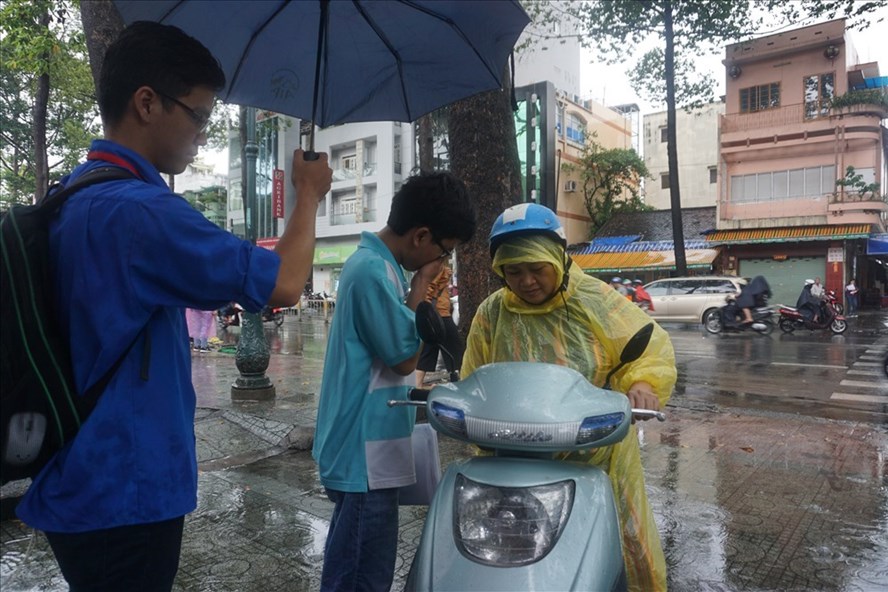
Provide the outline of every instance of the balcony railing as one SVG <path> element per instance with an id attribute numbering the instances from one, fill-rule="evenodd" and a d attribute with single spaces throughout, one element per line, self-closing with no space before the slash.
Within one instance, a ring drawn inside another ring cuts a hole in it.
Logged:
<path id="1" fill-rule="evenodd" d="M 356 169 L 338 168 L 333 171 L 333 181 L 339 181 L 352 180 L 358 178 L 358 172 Z M 377 167 L 376 163 L 364 163 L 361 173 L 362 178 L 374 175 L 376 172 Z"/>
<path id="2" fill-rule="evenodd" d="M 884 203 L 888 203 L 888 194 L 882 195 L 877 193 L 869 192 L 859 193 L 861 192 L 849 192 L 844 191 L 834 193 L 829 195 L 829 204 L 847 204 L 871 202 Z"/>
<path id="3" fill-rule="evenodd" d="M 830 116 L 841 115 L 866 115 L 875 114 L 884 117 L 887 110 L 883 105 L 873 104 L 858 104 L 832 108 L 827 112 L 820 112 L 814 117 L 807 116 L 805 103 L 800 103 L 748 113 L 722 115 L 722 133 L 728 133 L 798 125 L 804 123 L 824 120 L 828 121 Z"/>
<path id="4" fill-rule="evenodd" d="M 793 125 L 806 121 L 805 117 L 804 104 L 794 104 L 750 113 L 732 114 L 722 116 L 722 131 L 726 133 Z"/>

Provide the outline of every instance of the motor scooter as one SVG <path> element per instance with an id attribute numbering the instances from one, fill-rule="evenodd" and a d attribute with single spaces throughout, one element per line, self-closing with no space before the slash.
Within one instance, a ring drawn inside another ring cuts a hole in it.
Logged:
<path id="1" fill-rule="evenodd" d="M 835 334 L 843 334 L 847 328 L 847 322 L 845 316 L 839 313 L 835 305 L 834 292 L 832 298 L 826 297 L 820 307 L 819 316 L 817 321 L 804 315 L 802 311 L 796 308 L 787 306 L 779 306 L 779 317 L 778 325 L 783 332 L 790 333 L 797 329 L 822 330 L 828 329 Z"/>
<path id="2" fill-rule="evenodd" d="M 737 306 L 734 295 L 730 295 L 726 298 L 727 304 L 719 309 L 713 310 L 706 315 L 703 323 L 706 330 L 710 333 L 717 334 L 727 330 L 737 332 L 750 330 L 763 335 L 767 335 L 773 332 L 775 326 L 772 318 L 774 314 L 774 307 L 765 305 L 752 308 L 751 312 L 753 323 L 742 323 L 742 309 Z"/>
<path id="3" fill-rule="evenodd" d="M 661 412 L 630 409 L 627 396 L 591 385 L 582 374 L 566 367 L 543 363 L 509 362 L 484 365 L 463 381 L 436 386 L 429 391 L 412 390 L 411 400 L 427 394 L 426 401 L 389 401 L 389 405 L 424 405 L 430 425 L 441 434 L 477 445 L 493 453 L 452 463 L 437 486 L 406 585 L 407 590 L 509 591 L 538 589 L 557 590 L 626 590 L 626 580 L 618 515 L 609 478 L 603 470 L 588 464 L 555 459 L 556 452 L 586 450 L 617 443 L 627 435 L 633 414 L 666 418 Z M 649 341 L 654 324 L 647 325 L 626 344 L 619 363 L 607 376 L 607 383 L 618 369 L 641 356 Z M 439 337 L 427 333 L 424 317 L 438 316 L 433 307 L 417 307 L 417 325 L 424 342 L 441 342 L 444 329 L 441 323 Z"/>

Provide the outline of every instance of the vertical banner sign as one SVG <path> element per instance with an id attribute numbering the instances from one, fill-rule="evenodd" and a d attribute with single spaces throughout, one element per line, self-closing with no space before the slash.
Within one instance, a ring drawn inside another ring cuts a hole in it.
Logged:
<path id="1" fill-rule="evenodd" d="M 285 171 L 280 169 L 274 169 L 273 174 L 273 188 L 272 195 L 273 217 L 276 218 L 284 218 L 284 185 Z"/>

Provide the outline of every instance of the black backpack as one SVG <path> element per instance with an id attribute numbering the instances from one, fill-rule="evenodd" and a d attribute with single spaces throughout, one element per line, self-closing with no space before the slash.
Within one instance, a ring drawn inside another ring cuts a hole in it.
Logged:
<path id="1" fill-rule="evenodd" d="M 134 178 L 133 174 L 121 167 L 107 166 L 86 172 L 66 188 L 55 184 L 36 205 L 14 205 L 0 217 L 0 241 L 2 248 L 0 267 L 0 318 L 2 325 L 0 340 L 0 473 L 0 483 L 34 477 L 59 449 L 72 439 L 128 352 L 129 347 L 104 377 L 79 397 L 74 384 L 68 341 L 61 334 L 54 305 L 49 248 L 49 224 L 66 199 L 79 190 L 90 185 L 115 180 Z"/>

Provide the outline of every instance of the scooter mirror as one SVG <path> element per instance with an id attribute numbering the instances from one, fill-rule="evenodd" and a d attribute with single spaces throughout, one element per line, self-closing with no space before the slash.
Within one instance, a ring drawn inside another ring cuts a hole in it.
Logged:
<path id="1" fill-rule="evenodd" d="M 654 327 L 653 323 L 648 323 L 636 332 L 630 339 L 624 347 L 621 353 L 620 359 L 620 363 L 624 365 L 632 362 L 638 359 L 644 352 L 648 345 L 652 335 Z"/>
<path id="2" fill-rule="evenodd" d="M 636 332 L 628 341 L 621 352 L 620 361 L 607 375 L 603 388 L 610 389 L 610 380 L 615 373 L 625 365 L 636 360 L 643 354 L 649 343 L 654 327 L 654 323 L 648 323 Z"/>
<path id="3" fill-rule="evenodd" d="M 415 313 L 415 319 L 417 330 L 422 341 L 431 344 L 439 345 L 445 342 L 446 336 L 446 329 L 443 320 L 433 305 L 429 302 L 423 301 L 418 304 Z"/>

